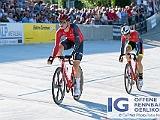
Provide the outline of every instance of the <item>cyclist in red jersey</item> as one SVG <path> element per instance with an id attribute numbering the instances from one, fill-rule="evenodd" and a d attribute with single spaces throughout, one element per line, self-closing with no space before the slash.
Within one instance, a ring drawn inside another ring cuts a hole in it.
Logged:
<path id="1" fill-rule="evenodd" d="M 74 60 L 73 65 L 73 66 L 75 70 L 75 74 L 76 84 L 76 89 L 74 95 L 80 95 L 80 71 L 79 66 L 82 59 L 83 53 L 83 42 L 84 38 L 80 29 L 76 24 L 71 24 L 70 21 L 70 16 L 66 14 L 60 14 L 58 18 L 60 28 L 56 31 L 56 35 L 55 46 L 53 49 L 52 56 L 53 58 L 49 57 L 48 61 L 46 62 L 51 65 L 54 59 L 54 56 L 58 56 L 62 55 L 62 51 L 65 50 L 67 50 L 73 48 L 71 55 L 72 55 Z M 66 37 L 66 39 L 61 42 L 60 41 L 60 40 L 62 36 Z"/>
<path id="2" fill-rule="evenodd" d="M 123 27 L 122 25 L 121 32 L 122 36 L 121 37 L 121 46 L 120 50 L 121 54 L 119 58 L 119 62 L 122 62 L 123 60 L 122 53 L 123 55 L 125 51 L 125 55 L 126 54 L 130 52 L 131 52 L 134 48 L 136 52 L 136 56 L 138 61 L 137 60 L 138 64 L 138 68 L 139 76 L 140 84 L 139 84 L 141 88 L 143 85 L 143 66 L 141 62 L 143 57 L 144 50 L 143 47 L 143 43 L 142 39 L 139 34 L 136 30 L 130 30 L 130 27 L 126 25 L 124 25 Z M 126 57 L 127 61 L 131 60 L 130 59 L 129 56 L 126 55 Z M 126 44 L 126 40 L 128 40 L 128 43 Z M 126 45 L 126 47 L 124 46 Z"/>

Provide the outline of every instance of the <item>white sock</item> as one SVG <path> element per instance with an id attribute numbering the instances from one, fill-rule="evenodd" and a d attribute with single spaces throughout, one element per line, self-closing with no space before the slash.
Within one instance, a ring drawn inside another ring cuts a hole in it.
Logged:
<path id="1" fill-rule="evenodd" d="M 80 89 L 80 78 L 76 78 L 76 88 Z"/>

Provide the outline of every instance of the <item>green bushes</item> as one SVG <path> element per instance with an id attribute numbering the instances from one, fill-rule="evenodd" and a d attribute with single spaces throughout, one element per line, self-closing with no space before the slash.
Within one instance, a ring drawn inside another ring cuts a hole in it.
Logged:
<path id="1" fill-rule="evenodd" d="M 131 0 L 111 0 L 112 5 L 115 6 L 121 6 L 122 7 L 127 6 L 131 4 Z"/>

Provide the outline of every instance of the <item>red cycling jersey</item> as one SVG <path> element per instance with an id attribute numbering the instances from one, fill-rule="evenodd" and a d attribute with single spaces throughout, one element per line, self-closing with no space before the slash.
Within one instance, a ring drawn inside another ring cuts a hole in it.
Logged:
<path id="1" fill-rule="evenodd" d="M 143 43 L 142 39 L 139 34 L 136 30 L 130 30 L 130 37 L 127 39 L 126 38 L 123 34 L 121 37 L 121 46 L 120 51 L 121 49 L 121 54 L 124 54 L 124 50 L 126 39 L 127 41 L 128 39 L 128 44 L 132 44 L 133 42 L 133 46 L 131 45 L 133 48 L 136 47 L 138 48 L 136 49 L 138 49 L 136 54 L 138 55 L 139 54 L 143 54 L 143 47 L 142 43 Z"/>
<path id="2" fill-rule="evenodd" d="M 123 34 L 121 37 L 121 41 L 123 44 L 126 40 L 134 42 L 134 43 L 139 42 L 140 42 L 139 35 L 137 31 L 135 30 L 130 30 L 130 36 L 132 36 L 128 39 L 127 40 Z"/>
<path id="3" fill-rule="evenodd" d="M 55 47 L 54 47 L 52 55 L 53 57 L 57 55 L 59 47 L 60 40 L 62 36 L 66 37 L 67 39 L 75 43 L 75 47 L 76 49 L 78 45 L 78 48 L 81 42 L 82 42 L 84 38 L 80 29 L 77 25 L 73 24 L 70 24 L 70 27 L 68 32 L 65 32 L 63 29 L 59 28 L 56 32 L 56 34 Z"/>

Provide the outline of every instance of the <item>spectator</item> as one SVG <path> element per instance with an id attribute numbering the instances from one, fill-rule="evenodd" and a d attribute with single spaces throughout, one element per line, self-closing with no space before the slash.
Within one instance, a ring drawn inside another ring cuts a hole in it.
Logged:
<path id="1" fill-rule="evenodd" d="M 45 23 L 49 23 L 49 21 L 47 17 L 45 16 L 43 16 L 42 22 Z"/>
<path id="2" fill-rule="evenodd" d="M 2 18 L 1 17 L 0 22 L 9 22 L 9 20 L 7 18 L 8 14 L 7 13 L 3 13 Z"/>
<path id="3" fill-rule="evenodd" d="M 84 21 L 84 17 L 81 17 L 80 20 L 80 24 L 82 24 L 86 21 Z"/>
<path id="4" fill-rule="evenodd" d="M 26 16 L 22 19 L 22 23 L 29 23 L 29 20 L 30 16 L 29 12 L 25 12 L 24 16 L 25 15 Z"/>
<path id="5" fill-rule="evenodd" d="M 113 8 L 112 12 L 113 20 L 114 23 L 117 23 L 119 18 L 118 17 L 115 10 Z"/>
<path id="6" fill-rule="evenodd" d="M 41 16 L 38 12 L 36 15 L 36 23 L 42 23 L 41 18 L 40 20 Z"/>
<path id="7" fill-rule="evenodd" d="M 136 7 L 133 7 L 131 11 L 132 13 L 132 21 L 134 25 L 137 21 L 138 23 L 138 14 L 136 10 Z"/>
<path id="8" fill-rule="evenodd" d="M 33 14 L 31 20 L 30 18 L 29 23 L 37 23 L 36 20 L 36 14 Z"/>
<path id="9" fill-rule="evenodd" d="M 102 25 L 107 25 L 108 23 L 107 11 L 104 11 L 103 15 L 102 16 Z"/>
<path id="10" fill-rule="evenodd" d="M 118 24 L 122 24 L 122 17 L 121 10 L 123 10 L 119 7 L 118 9 L 117 7 L 117 11 L 116 14 L 118 17 Z"/>
<path id="11" fill-rule="evenodd" d="M 53 23 L 57 23 L 58 21 L 57 22 L 58 17 L 59 16 L 57 16 L 54 14 L 52 15 Z"/>
<path id="12" fill-rule="evenodd" d="M 84 19 L 85 22 L 87 18 L 86 17 L 87 9 L 83 9 L 83 11 L 81 15 L 81 17 L 85 18 Z"/>
<path id="13" fill-rule="evenodd" d="M 153 9 L 150 3 L 147 8 L 148 13 L 148 17 L 152 16 L 154 14 Z"/>
<path id="14" fill-rule="evenodd" d="M 21 13 L 20 8 L 16 8 L 16 10 L 15 14 L 17 17 L 17 22 L 22 22 Z"/>
<path id="15" fill-rule="evenodd" d="M 8 19 L 10 23 L 14 23 L 13 18 L 13 16 L 11 12 L 9 12 L 8 15 L 7 19 Z"/>
<path id="16" fill-rule="evenodd" d="M 1 18 L 4 12 L 4 9 L 2 7 L 2 2 L 0 2 L 0 18 Z"/>
<path id="17" fill-rule="evenodd" d="M 21 20 L 22 23 L 22 20 L 25 16 L 25 10 L 22 10 L 20 14 Z"/>
<path id="18" fill-rule="evenodd" d="M 132 14 L 131 9 L 132 11 L 132 6 L 126 6 L 126 11 L 128 14 L 128 25 L 131 25 L 132 23 Z"/>
<path id="19" fill-rule="evenodd" d="M 89 25 L 90 23 L 89 19 L 85 19 L 87 20 L 82 24 Z"/>
<path id="20" fill-rule="evenodd" d="M 72 22 L 75 24 L 80 24 L 80 17 L 78 16 L 76 16 L 76 19 Z"/>
<path id="21" fill-rule="evenodd" d="M 95 25 L 95 19 L 93 18 L 91 18 L 90 25 Z"/>
<path id="22" fill-rule="evenodd" d="M 16 23 L 17 21 L 17 16 L 15 15 L 14 14 L 12 20 L 13 18 L 13 23 Z"/>
<path id="23" fill-rule="evenodd" d="M 74 10 L 72 9 L 70 9 L 69 14 L 69 15 L 71 19 L 70 19 L 72 23 L 74 21 L 75 17 L 74 12 L 73 14 Z"/>
<path id="24" fill-rule="evenodd" d="M 128 13 L 126 12 L 126 8 L 123 7 L 121 13 L 122 21 L 123 25 L 125 22 L 127 25 L 128 21 Z"/>
<path id="25" fill-rule="evenodd" d="M 112 11 L 112 9 L 109 9 L 107 16 L 108 16 L 108 24 L 111 25 L 113 20 Z"/>
<path id="26" fill-rule="evenodd" d="M 39 1 L 34 7 L 34 11 L 35 9 L 39 14 L 42 7 L 43 1 Z"/>

